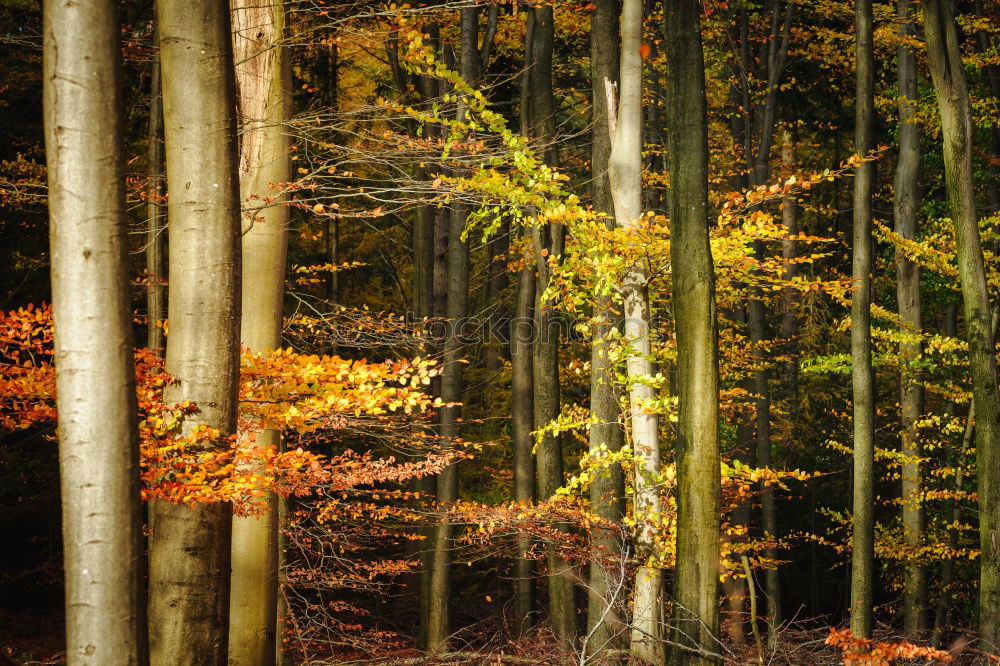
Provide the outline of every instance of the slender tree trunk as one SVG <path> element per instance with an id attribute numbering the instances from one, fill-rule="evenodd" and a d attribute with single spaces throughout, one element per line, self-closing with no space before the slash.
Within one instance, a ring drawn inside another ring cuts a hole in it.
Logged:
<path id="1" fill-rule="evenodd" d="M 529 504 L 535 499 L 534 484 L 535 477 L 534 442 L 532 431 L 534 427 L 533 413 L 532 341 L 535 334 L 533 314 L 536 273 L 530 264 L 517 272 L 515 319 L 512 326 L 510 343 L 512 372 L 511 397 L 511 423 L 513 454 L 514 500 L 519 503 Z M 518 557 L 514 565 L 514 638 L 525 637 L 534 623 L 535 607 L 535 561 L 524 556 L 530 547 L 530 539 L 525 536 L 517 536 Z"/>
<path id="2" fill-rule="evenodd" d="M 657 564 L 656 527 L 662 508 L 657 476 L 660 472 L 660 451 L 657 414 L 646 411 L 642 404 L 656 397 L 654 388 L 645 380 L 652 375 L 649 304 L 647 287 L 648 269 L 641 260 L 628 268 L 622 286 L 624 305 L 624 338 L 630 348 L 627 360 L 632 444 L 635 463 L 634 517 L 636 521 L 635 549 L 640 565 L 636 573 L 633 598 L 631 653 L 638 660 L 654 664 L 663 663 L 663 570 Z M 617 225 L 624 229 L 633 229 L 640 223 L 642 199 L 641 167 L 642 97 L 642 66 L 640 48 L 642 40 L 643 6 L 641 0 L 625 0 L 622 6 L 620 67 L 618 109 L 611 131 L 611 153 L 609 161 L 609 175 Z M 604 81 L 609 95 L 612 89 L 611 81 Z"/>
<path id="3" fill-rule="evenodd" d="M 535 268 L 529 263 L 517 273 L 515 317 L 511 330 L 510 344 L 512 373 L 511 396 L 511 426 L 512 430 L 514 499 L 518 502 L 528 503 L 536 499 L 535 487 L 534 428 L 534 400 L 533 345 L 537 332 L 534 316 L 536 280 Z M 522 535 L 517 538 L 517 556 L 514 566 L 514 638 L 523 638 L 534 624 L 536 587 L 534 578 L 536 570 L 535 561 L 524 556 L 530 547 L 530 538 Z M 534 11 L 529 7 L 525 13 L 525 68 L 521 76 L 519 119 L 521 134 L 530 138 L 531 82 L 532 50 L 534 39 Z M 522 240 L 527 241 L 531 236 L 530 229 L 522 232 Z"/>
<path id="4" fill-rule="evenodd" d="M 914 550 L 920 546 L 923 532 L 923 518 L 919 434 L 916 423 L 923 411 L 923 394 L 922 375 L 914 366 L 921 353 L 921 341 L 913 336 L 922 330 L 919 266 L 909 260 L 900 248 L 895 249 L 895 260 L 897 271 L 897 299 L 904 340 L 900 342 L 901 447 L 904 458 L 902 473 L 903 526 L 905 543 Z M 919 200 L 918 185 L 920 161 L 919 128 L 916 122 L 917 79 L 916 56 L 912 48 L 903 42 L 897 47 L 899 103 L 899 154 L 896 166 L 894 212 L 896 233 L 907 240 L 915 240 Z M 906 567 L 903 602 L 904 631 L 912 636 L 924 627 L 925 590 L 924 569 L 915 559 Z M 898 0 L 899 37 L 906 39 L 914 38 L 914 6 L 910 0 Z"/>
<path id="5" fill-rule="evenodd" d="M 707 190 L 708 162 L 704 64 L 700 30 L 700 4 L 694 0 L 680 0 L 667 4 L 665 42 L 668 67 L 668 142 L 671 188 L 670 207 L 674 313 L 677 339 L 679 398 L 678 438 L 676 443 L 677 477 L 677 530 L 675 588 L 674 642 L 701 650 L 697 652 L 677 648 L 672 653 L 676 664 L 717 664 L 719 626 L 717 592 L 720 551 L 720 529 L 719 378 L 713 262 L 709 242 Z"/>
<path id="6" fill-rule="evenodd" d="M 135 383 L 125 217 L 122 118 L 120 20 L 117 3 L 88 1 L 44 4 L 44 121 L 48 175 L 52 280 L 65 583 L 67 665 L 136 665 L 148 662 L 144 586 Z"/>
<path id="7" fill-rule="evenodd" d="M 447 248 L 447 224 L 438 225 L 439 211 L 442 215 L 447 212 L 430 203 L 417 208 L 414 224 L 413 249 L 414 273 L 414 317 L 418 321 L 428 318 L 444 317 L 443 297 Z M 417 648 L 426 648 L 429 622 L 431 569 L 435 526 L 421 526 L 418 532 L 425 538 L 417 544 L 420 560 L 418 591 L 418 606 Z M 432 476 L 425 476 L 413 480 L 413 490 L 421 494 L 420 504 L 430 503 L 436 493 L 436 479 Z M 439 97 L 438 81 L 429 76 L 421 76 L 418 82 L 424 102 Z M 426 27 L 433 50 L 437 54 L 439 27 L 434 22 Z M 437 128 L 429 125 L 426 129 L 429 140 L 438 136 Z M 440 395 L 438 377 L 431 383 L 436 394 Z M 423 174 L 429 181 L 432 172 L 428 169 Z M 434 354 L 437 350 L 432 348 L 427 351 Z"/>
<path id="8" fill-rule="evenodd" d="M 290 116 L 291 72 L 287 52 L 283 46 L 285 19 L 283 3 L 260 6 L 246 0 L 231 0 L 234 29 L 234 51 L 241 131 L 239 166 L 241 198 L 248 210 L 243 216 L 241 342 L 253 353 L 269 353 L 281 346 L 281 339 L 289 209 L 283 205 L 284 196 L 273 189 L 292 179 L 287 121 Z M 273 665 L 276 658 L 276 632 L 278 581 L 278 499 L 273 493 L 261 499 L 263 515 L 233 519 L 229 665 Z M 242 431 L 238 436 L 249 445 L 262 449 L 279 447 L 280 431 L 267 429 L 258 432 Z"/>
<path id="9" fill-rule="evenodd" d="M 782 300 L 781 336 L 785 343 L 785 350 L 789 358 L 782 367 L 781 380 L 784 395 L 789 402 L 793 436 L 798 413 L 798 344 L 797 340 L 799 323 L 798 314 L 799 303 L 797 290 L 788 286 L 782 293 Z M 798 209 L 794 196 L 785 196 L 782 203 L 782 219 L 786 234 L 782 242 L 782 256 L 785 263 L 784 280 L 790 284 L 799 272 L 795 263 L 798 253 L 796 237 L 799 232 L 797 213 Z M 791 131 L 787 128 L 782 131 L 782 158 L 783 178 L 790 176 L 795 166 L 795 141 Z"/>
<path id="10" fill-rule="evenodd" d="M 608 100 L 603 81 L 617 81 L 619 66 L 619 20 L 621 9 L 619 0 L 598 0 L 591 14 L 591 33 L 590 37 L 593 123 L 591 157 L 592 190 L 594 210 L 609 216 L 606 221 L 609 227 L 614 226 L 614 205 L 608 172 L 611 143 L 608 121 Z M 592 336 L 590 412 L 594 421 L 589 432 L 590 455 L 599 456 L 605 451 L 614 452 L 621 450 L 624 435 L 620 421 L 621 411 L 616 390 L 615 369 L 609 357 L 610 334 L 621 327 L 621 319 L 610 296 L 599 289 L 595 298 Z M 618 564 L 623 556 L 620 530 L 598 529 L 592 531 L 587 614 L 587 650 L 591 657 L 608 648 L 620 648 L 625 639 L 619 610 L 625 600 L 615 593 L 621 586 Z M 590 482 L 591 511 L 613 525 L 620 525 L 624 514 L 624 475 L 620 465 L 614 464 L 604 469 Z"/>
<path id="11" fill-rule="evenodd" d="M 564 228 L 559 224 L 545 224 L 533 230 L 537 273 L 534 312 L 536 334 L 534 339 L 532 365 L 533 373 L 534 427 L 539 431 L 560 415 L 560 392 L 558 366 L 559 344 L 559 321 L 553 316 L 551 305 L 543 300 L 550 278 L 549 257 L 560 257 L 563 252 Z M 531 39 L 529 67 L 527 73 L 530 78 L 530 94 L 527 119 L 532 137 L 543 147 L 546 164 L 554 165 L 558 162 L 555 144 L 555 110 L 552 79 L 552 58 L 554 43 L 554 14 L 552 5 L 540 5 L 531 9 Z M 551 628 L 556 636 L 568 642 L 574 641 L 576 636 L 576 614 L 570 565 L 550 548 L 547 552 L 549 617 Z M 539 500 L 549 500 L 563 484 L 562 440 L 558 434 L 546 433 L 537 444 L 536 479 Z"/>
<path id="12" fill-rule="evenodd" d="M 161 354 L 164 348 L 165 288 L 163 281 L 165 276 L 163 216 L 161 210 L 163 175 L 162 110 L 161 79 L 159 51 L 155 51 L 152 57 L 149 120 L 148 128 L 147 169 L 148 173 L 147 232 L 145 251 L 147 278 L 149 282 L 147 289 L 147 348 Z M 154 41 L 158 43 L 158 29 L 154 20 Z"/>
<path id="13" fill-rule="evenodd" d="M 202 424 L 219 430 L 221 447 L 235 431 L 239 357 L 240 263 L 239 188 L 237 170 L 234 75 L 228 2 L 185 0 L 160 0 L 157 7 L 160 33 L 167 174 L 170 267 L 169 310 L 170 331 L 165 370 L 178 381 L 167 386 L 164 398 L 168 406 L 190 400 L 198 411 L 182 420 L 184 434 Z M 177 505 L 159 501 L 152 506 L 154 527 L 150 558 L 150 624 L 151 660 L 154 665 L 227 663 L 231 508 L 228 503 Z"/>
<path id="14" fill-rule="evenodd" d="M 469 250 L 468 243 L 462 238 L 469 212 L 467 205 L 459 203 L 450 212 L 447 243 L 445 312 L 447 323 L 447 335 L 444 348 L 441 399 L 447 405 L 441 409 L 441 436 L 444 449 L 451 449 L 460 435 L 459 419 L 461 414 L 464 345 L 462 339 L 462 326 L 468 312 L 468 290 Z M 436 527 L 433 545 L 428 596 L 427 650 L 433 653 L 447 650 L 450 629 L 451 550 L 454 527 L 448 518 L 443 518 Z M 478 8 L 468 7 L 461 10 L 461 37 L 462 41 L 461 72 L 464 79 L 471 84 L 477 82 L 480 71 L 478 37 Z M 439 505 L 447 505 L 458 500 L 458 463 L 452 463 L 437 476 L 437 498 Z M 459 120 L 465 119 L 466 109 L 460 103 L 458 111 Z"/>
<path id="15" fill-rule="evenodd" d="M 337 304 L 340 299 L 340 282 L 337 267 L 340 263 L 340 218 L 335 216 L 325 218 L 323 227 L 325 258 L 332 267 L 327 280 L 327 298 L 331 304 Z M 326 84 L 329 105 L 331 113 L 337 113 L 339 109 L 339 77 L 340 71 L 339 48 L 336 42 L 330 45 L 327 58 L 328 66 L 328 80 Z"/>
<path id="16" fill-rule="evenodd" d="M 872 251 L 872 205 L 874 164 L 866 161 L 855 168 L 852 278 L 855 290 L 852 297 L 851 318 L 851 343 L 854 422 L 853 537 L 851 590 L 851 629 L 857 636 L 870 637 L 872 628 L 874 565 L 874 397 L 870 327 Z M 874 73 L 871 0 L 856 0 L 857 74 L 855 152 L 866 157 L 874 147 Z"/>
<path id="17" fill-rule="evenodd" d="M 976 406 L 976 442 L 981 551 L 980 558 L 980 637 L 985 651 L 995 651 L 1000 645 L 1000 508 L 1000 397 L 997 392 L 996 366 L 989 299 L 973 189 L 971 119 L 967 84 L 961 60 L 957 31 L 949 5 L 939 0 L 922 0 L 928 62 L 941 116 L 946 182 L 950 214 L 953 221 L 974 398 Z"/>

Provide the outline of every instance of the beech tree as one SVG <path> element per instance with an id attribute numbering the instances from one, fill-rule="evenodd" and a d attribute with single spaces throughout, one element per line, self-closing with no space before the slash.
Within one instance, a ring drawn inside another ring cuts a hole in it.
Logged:
<path id="1" fill-rule="evenodd" d="M 619 30 L 621 3 L 617 0 L 599 0 L 591 15 L 590 45 L 593 119 L 591 157 L 592 194 L 594 209 L 606 216 L 605 223 L 611 229 L 615 223 L 615 211 L 609 176 L 611 141 L 609 122 L 609 97 L 601 82 L 617 83 L 620 57 Z M 613 453 L 621 451 L 624 434 L 620 423 L 621 411 L 617 396 L 615 373 L 611 350 L 613 344 L 612 333 L 620 330 L 622 322 L 611 295 L 599 289 L 595 296 L 592 331 L 590 409 L 593 420 L 589 435 L 589 452 L 596 456 L 604 450 Z M 593 551 L 588 578 L 587 647 L 593 656 L 605 649 L 619 647 L 626 638 L 617 606 L 623 601 L 614 591 L 622 586 L 611 563 L 622 557 L 623 546 L 620 536 L 612 529 L 598 528 L 592 537 Z M 625 514 L 624 476 L 620 465 L 611 465 L 599 473 L 590 485 L 590 499 L 596 514 L 614 525 L 620 524 Z"/>
<path id="2" fill-rule="evenodd" d="M 232 1 L 235 71 L 240 126 L 239 171 L 241 201 L 246 210 L 242 218 L 241 343 L 253 352 L 265 354 L 281 347 L 289 209 L 285 204 L 285 190 L 292 179 L 288 120 L 291 114 L 291 65 L 285 46 L 285 12 L 283 2 L 261 7 L 241 0 Z M 278 499 L 271 493 L 261 500 L 263 512 L 260 516 L 234 517 L 232 531 L 232 564 L 229 637 L 229 664 L 271 664 L 275 661 L 278 582 Z M 252 446 L 263 449 L 279 447 L 280 432 L 269 428 L 258 432 L 243 431 L 239 437 L 252 440 Z"/>
<path id="3" fill-rule="evenodd" d="M 128 282 L 122 144 L 122 92 L 119 9 L 116 3 L 88 0 L 78 3 L 46 2 L 44 17 L 44 119 L 48 178 L 53 316 L 56 323 L 55 350 L 65 583 L 66 633 L 67 664 L 141 664 L 148 658 L 142 573 L 142 544 L 134 363 Z"/>
<path id="4" fill-rule="evenodd" d="M 240 215 L 237 161 L 235 89 L 229 5 L 225 1 L 160 0 L 157 5 L 161 58 L 166 166 L 167 170 L 169 263 L 170 269 L 166 370 L 176 381 L 165 388 L 164 401 L 169 405 L 190 401 L 198 410 L 182 419 L 184 434 L 204 426 L 217 430 L 217 445 L 224 448 L 235 431 L 239 361 L 240 265 Z M 152 503 L 152 529 L 150 560 L 150 650 L 153 664 L 199 663 L 220 665 L 227 662 L 230 559 L 231 506 L 227 503 L 174 504 L 161 500 Z"/>
<path id="5" fill-rule="evenodd" d="M 917 237 L 917 215 L 919 199 L 920 151 L 920 130 L 916 120 L 916 106 L 918 95 L 916 53 L 908 43 L 902 40 L 897 50 L 897 76 L 900 99 L 898 104 L 899 134 L 899 150 L 895 175 L 894 206 L 895 232 L 906 240 L 915 241 Z M 921 452 L 917 422 L 924 410 L 924 393 L 921 374 L 917 366 L 922 344 L 903 340 L 900 344 L 901 449 L 905 458 L 902 475 L 903 521 L 905 542 L 912 549 L 920 548 L 923 532 L 920 460 Z M 904 337 L 922 331 L 920 268 L 897 246 L 895 254 L 898 308 Z M 915 561 L 907 567 L 904 588 L 904 630 L 911 635 L 924 628 L 925 608 L 924 567 Z M 903 40 L 913 37 L 915 6 L 908 0 L 900 0 L 897 6 L 899 20 L 899 35 Z"/>
<path id="6" fill-rule="evenodd" d="M 645 405 L 655 394 L 648 382 L 652 375 L 650 329 L 650 308 L 647 289 L 648 268 L 640 261 L 628 267 L 622 286 L 625 342 L 630 346 L 627 362 L 632 446 L 635 463 L 634 512 L 637 524 L 636 549 L 641 563 L 636 573 L 632 614 L 631 652 L 637 659 L 654 664 L 663 662 L 663 571 L 655 562 L 655 524 L 663 509 L 656 479 L 660 469 L 660 452 L 657 417 Z M 620 71 L 616 118 L 610 127 L 612 140 L 608 169 L 617 225 L 624 229 L 633 229 L 639 224 L 642 213 L 641 153 L 642 109 L 642 68 L 640 52 L 642 38 L 643 4 L 638 0 L 625 0 L 622 7 Z M 613 99 L 614 88 L 610 80 L 605 79 L 607 94 Z"/>
<path id="7" fill-rule="evenodd" d="M 673 660 L 679 664 L 718 664 L 717 638 L 719 626 L 717 595 L 720 549 L 719 530 L 720 518 L 719 387 L 717 331 L 713 259 L 709 243 L 708 178 L 708 156 L 704 58 L 701 43 L 700 4 L 692 0 L 667 3 L 665 15 L 669 97 L 667 107 L 669 168 L 671 187 L 669 213 L 671 232 L 672 292 L 677 343 L 678 417 L 675 457 L 677 468 L 677 517 L 676 568 L 674 577 Z M 623 37 L 623 79 L 626 54 Z"/>
<path id="8" fill-rule="evenodd" d="M 852 237 L 852 279 L 855 290 L 851 299 L 851 355 L 852 367 L 854 454 L 853 481 L 853 529 L 851 583 L 851 630 L 859 637 L 871 637 L 874 577 L 874 444 L 875 430 L 874 377 L 872 368 L 871 333 L 872 203 L 874 168 L 870 161 L 863 161 L 855 167 Z M 855 150 L 859 156 L 867 157 L 874 148 L 874 70 L 872 6 L 870 0 L 855 0 L 856 55 Z"/>
<path id="9" fill-rule="evenodd" d="M 941 122 L 948 207 L 953 222 L 959 279 L 961 287 L 975 410 L 976 473 L 979 496 L 980 561 L 979 600 L 980 637 L 987 649 L 996 650 L 1000 642 L 1000 550 L 996 545 L 1000 522 L 1000 398 L 997 387 L 994 333 L 973 187 L 971 117 L 967 83 L 959 50 L 958 34 L 950 6 L 937 0 L 921 0 L 928 60 Z"/>

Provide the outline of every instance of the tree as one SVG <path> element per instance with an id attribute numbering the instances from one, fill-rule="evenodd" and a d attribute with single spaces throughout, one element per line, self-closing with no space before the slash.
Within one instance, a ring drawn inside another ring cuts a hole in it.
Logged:
<path id="1" fill-rule="evenodd" d="M 92 0 L 78 3 L 46 3 L 44 9 L 44 121 L 48 168 L 53 310 L 59 329 L 55 350 L 65 581 L 67 664 L 140 664 L 148 658 L 142 582 L 142 543 L 135 386 L 130 302 L 128 293 L 123 165 L 120 22 L 117 4 Z"/>
<path id="2" fill-rule="evenodd" d="M 241 0 L 232 1 L 235 70 L 241 130 L 239 165 L 241 199 L 249 210 L 243 215 L 242 266 L 241 342 L 252 352 L 265 354 L 281 347 L 289 211 L 282 190 L 292 178 L 287 122 L 291 112 L 291 67 L 285 45 L 285 10 L 282 2 L 261 6 Z M 278 499 L 273 493 L 261 498 L 262 516 L 234 517 L 232 529 L 232 563 L 229 638 L 229 664 L 273 664 L 276 656 L 276 632 L 278 581 Z M 252 442 L 251 446 L 263 449 L 279 447 L 280 431 L 272 429 L 257 430 L 245 429 L 239 436 Z"/>
<path id="3" fill-rule="evenodd" d="M 441 436 L 448 451 L 454 446 L 461 433 L 460 423 L 464 356 L 463 325 L 468 313 L 469 244 L 464 237 L 469 211 L 468 205 L 457 203 L 450 212 L 447 235 L 445 313 L 448 328 L 444 348 L 441 400 L 446 404 L 441 410 Z M 450 630 L 451 551 L 454 527 L 446 516 L 438 525 L 432 542 L 431 569 L 428 594 L 429 602 L 426 647 L 431 653 L 445 651 Z M 481 51 L 479 44 L 479 11 L 475 6 L 461 10 L 461 75 L 464 80 L 474 85 L 481 75 L 484 55 L 488 52 L 490 35 Z M 446 506 L 458 500 L 458 469 L 456 461 L 442 471 L 437 478 L 437 501 Z M 464 121 L 466 112 L 465 104 L 460 102 L 457 115 L 459 121 Z"/>
<path id="4" fill-rule="evenodd" d="M 666 52 L 668 68 L 668 143 L 671 190 L 670 202 L 672 285 L 678 364 L 678 418 L 675 456 L 677 467 L 677 533 L 674 593 L 675 650 L 672 659 L 679 664 L 718 664 L 716 644 L 719 625 L 717 595 L 720 545 L 719 536 L 720 515 L 719 394 L 718 357 L 713 260 L 708 235 L 708 159 L 704 61 L 701 43 L 699 2 L 684 0 L 666 6 Z M 623 42 L 623 81 L 627 50 Z"/>
<path id="5" fill-rule="evenodd" d="M 161 209 L 163 176 L 162 107 L 160 64 L 159 53 L 155 52 L 152 57 L 150 77 L 150 98 L 148 128 L 147 165 L 149 179 L 147 201 L 146 273 L 149 283 L 147 287 L 147 348 L 157 350 L 162 354 L 164 346 L 163 321 L 165 314 L 165 287 L 162 281 L 165 277 L 164 236 L 165 231 Z M 154 42 L 158 42 L 158 38 L 154 20 Z"/>
<path id="6" fill-rule="evenodd" d="M 961 287 L 975 412 L 976 467 L 979 496 L 980 562 L 980 636 L 986 649 L 995 650 L 1000 646 L 1000 549 L 996 546 L 1000 529 L 1000 398 L 997 391 L 996 366 L 990 304 L 973 187 L 971 119 L 968 88 L 960 54 L 957 30 L 950 6 L 938 0 L 922 0 L 928 62 L 941 121 L 948 206 L 953 224 L 959 277 Z"/>
<path id="7" fill-rule="evenodd" d="M 632 446 L 635 463 L 634 515 L 637 523 L 636 551 L 640 564 L 635 577 L 631 645 L 631 652 L 637 659 L 654 664 L 663 662 L 662 626 L 663 598 L 663 571 L 656 563 L 655 526 L 662 511 L 660 492 L 656 480 L 660 472 L 660 453 L 657 415 L 649 411 L 646 403 L 656 395 L 648 379 L 652 376 L 649 302 L 647 289 L 648 269 L 640 259 L 627 268 L 622 287 L 624 306 L 624 340 L 630 347 L 627 360 Z M 615 121 L 610 123 L 611 151 L 608 166 L 616 223 L 622 229 L 633 229 L 640 223 L 642 214 L 641 154 L 642 146 L 642 65 L 640 51 L 642 39 L 643 6 L 640 0 L 625 0 L 622 7 L 619 94 Z M 609 97 L 614 93 L 612 83 L 606 79 L 605 84 Z"/>
<path id="8" fill-rule="evenodd" d="M 239 184 L 237 161 L 234 72 L 229 7 L 224 1 L 161 0 L 157 7 L 160 37 L 167 177 L 170 281 L 168 296 L 169 331 L 165 369 L 175 380 L 163 393 L 167 405 L 192 402 L 198 410 L 183 419 L 184 434 L 206 426 L 217 431 L 216 445 L 225 448 L 236 427 L 236 407 L 239 360 L 240 265 Z M 196 663 L 224 664 L 227 660 L 231 508 L 228 503 L 174 504 L 161 500 L 151 506 L 153 528 L 150 558 L 150 625 L 151 659 L 154 664 Z"/>
<path id="9" fill-rule="evenodd" d="M 874 568 L 874 377 L 872 367 L 871 336 L 872 204 L 874 167 L 871 161 L 861 161 L 855 169 L 852 244 L 853 249 L 852 278 L 855 290 L 851 299 L 851 351 L 852 367 L 854 451 L 853 486 L 853 526 L 851 588 L 851 631 L 858 637 L 869 638 L 872 627 Z M 863 158 L 867 158 L 874 147 L 874 61 L 872 27 L 872 8 L 870 0 L 855 0 L 857 83 L 855 113 L 855 152 Z"/>
<path id="10" fill-rule="evenodd" d="M 544 432 L 537 441 L 535 470 L 538 500 L 550 500 L 564 483 L 562 437 L 558 434 L 544 428 L 560 416 L 561 408 L 561 394 L 559 376 L 560 327 L 551 302 L 546 301 L 546 292 L 552 281 L 553 266 L 549 259 L 563 257 L 565 242 L 565 227 L 561 223 L 545 220 L 531 228 L 536 271 L 534 309 L 534 334 L 532 356 L 534 417 L 534 429 Z M 529 9 L 530 31 L 526 35 L 526 72 L 530 80 L 526 119 L 529 133 L 544 154 L 544 162 L 551 167 L 558 163 L 558 152 L 555 144 L 556 124 L 552 74 L 555 27 L 553 6 L 544 4 Z M 550 625 L 556 636 L 570 644 L 576 639 L 575 605 L 570 565 L 550 548 L 547 554 L 547 576 Z"/>
<path id="11" fill-rule="evenodd" d="M 591 14 L 590 52 L 591 62 L 593 133 L 591 152 L 592 193 L 594 210 L 604 214 L 609 228 L 615 224 L 614 205 L 608 174 L 611 138 L 608 121 L 608 96 L 602 85 L 604 81 L 617 82 L 619 65 L 619 22 L 621 7 L 619 0 L 598 0 Z M 597 457 L 602 451 L 617 452 L 622 448 L 624 434 L 620 423 L 621 409 L 618 400 L 614 365 L 611 357 L 612 333 L 620 329 L 621 319 L 610 294 L 599 288 L 595 294 L 592 333 L 590 401 L 590 413 L 593 420 L 589 435 L 589 452 Z M 592 536 L 593 549 L 588 582 L 587 647 L 591 656 L 608 647 L 614 647 L 623 642 L 622 629 L 615 608 L 621 601 L 613 591 L 621 586 L 615 571 L 604 563 L 622 558 L 622 546 L 618 534 L 612 529 L 596 528 Z M 615 464 L 601 470 L 590 486 L 591 505 L 595 514 L 612 524 L 620 524 L 625 513 L 624 476 L 620 465 Z"/>
<path id="12" fill-rule="evenodd" d="M 922 377 L 915 364 L 921 352 L 921 343 L 910 341 L 912 334 L 922 331 L 920 269 L 898 245 L 894 253 L 897 272 L 897 301 L 902 328 L 900 333 L 908 339 L 900 342 L 901 449 L 904 456 L 902 486 L 904 539 L 909 548 L 915 550 L 920 547 L 923 531 L 919 434 L 916 423 L 924 410 Z M 904 40 L 914 35 L 914 5 L 908 0 L 900 0 L 897 9 L 901 42 L 897 50 L 897 74 L 899 94 L 899 153 L 896 166 L 894 196 L 895 231 L 903 239 L 915 242 L 919 199 L 918 182 L 920 171 L 920 133 L 916 118 L 918 93 L 916 53 Z M 907 565 L 904 586 L 904 630 L 911 635 L 924 628 L 925 585 L 923 568 L 918 561 Z"/>

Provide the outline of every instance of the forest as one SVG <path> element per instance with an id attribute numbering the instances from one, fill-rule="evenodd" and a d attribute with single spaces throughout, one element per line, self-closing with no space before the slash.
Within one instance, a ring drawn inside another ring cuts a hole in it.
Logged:
<path id="1" fill-rule="evenodd" d="M 1 0 L 0 5 L 0 628 L 0 665 L 650 665 L 1000 664 L 1000 397 L 996 360 L 1000 310 L 1000 2 L 996 0 L 138 0 Z"/>

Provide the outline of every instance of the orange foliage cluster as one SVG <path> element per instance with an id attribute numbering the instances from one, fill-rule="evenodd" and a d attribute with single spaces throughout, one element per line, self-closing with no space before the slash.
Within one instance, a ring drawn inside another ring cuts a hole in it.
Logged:
<path id="1" fill-rule="evenodd" d="M 330 356 L 306 355 L 283 349 L 268 355 L 243 353 L 240 380 L 240 437 L 224 437 L 216 430 L 202 425 L 184 433 L 183 420 L 197 412 L 196 404 L 165 405 L 162 389 L 172 381 L 158 355 L 146 349 L 136 350 L 136 382 L 144 498 L 181 502 L 233 501 L 236 514 L 248 514 L 261 510 L 251 499 L 272 491 L 284 496 L 307 494 L 319 486 L 340 489 L 434 473 L 447 464 L 448 456 L 429 456 L 427 460 L 399 465 L 391 458 L 376 461 L 349 452 L 332 459 L 299 448 L 285 452 L 252 446 L 256 433 L 265 428 L 296 431 L 301 435 L 321 429 L 343 428 L 359 418 L 379 417 L 392 412 L 418 413 L 440 404 L 422 392 L 438 370 L 434 361 L 418 359 L 378 363 Z M 56 420 L 51 306 L 28 307 L 0 315 L 0 428 L 21 430 Z"/>
<path id="2" fill-rule="evenodd" d="M 886 643 L 857 637 L 848 629 L 839 630 L 831 629 L 825 643 L 842 649 L 845 666 L 890 666 L 896 659 L 921 659 L 939 663 L 952 663 L 952 657 L 947 651 L 915 645 L 907 641 L 895 643 Z"/>

